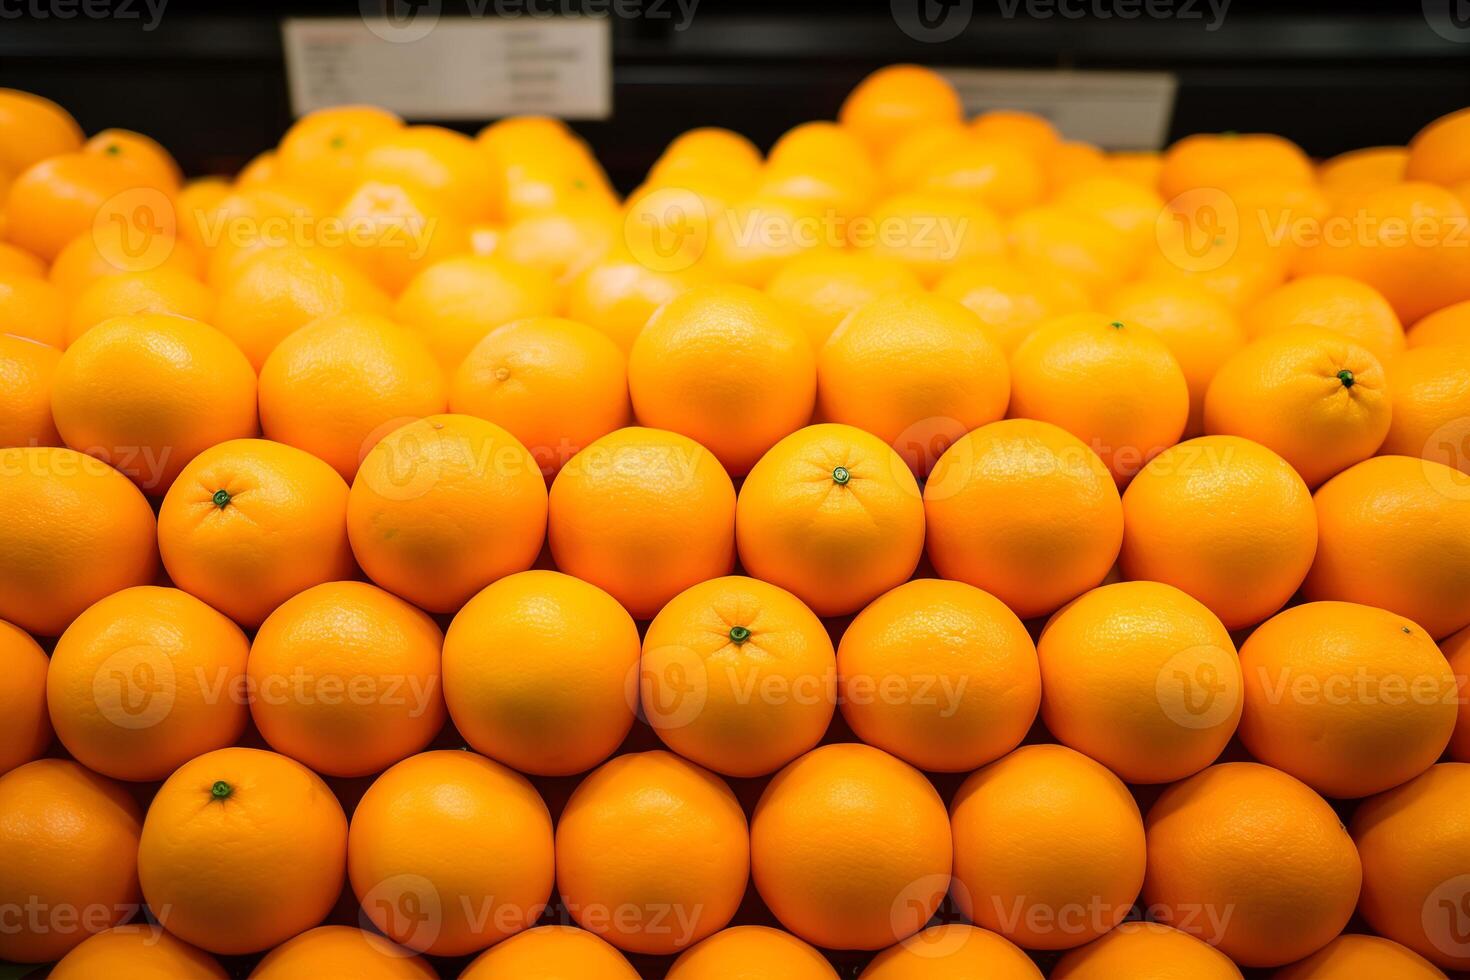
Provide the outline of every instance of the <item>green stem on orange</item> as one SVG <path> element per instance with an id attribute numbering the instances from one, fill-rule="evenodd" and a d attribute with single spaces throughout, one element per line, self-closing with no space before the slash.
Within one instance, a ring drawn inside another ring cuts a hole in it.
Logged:
<path id="1" fill-rule="evenodd" d="M 839 485 L 845 485 L 850 481 L 851 475 L 850 471 L 846 467 L 840 466 L 836 466 L 832 472 L 832 480 Z"/>
<path id="2" fill-rule="evenodd" d="M 230 784 L 222 780 L 214 782 L 211 788 L 211 795 L 214 800 L 223 800 L 229 797 L 232 793 L 233 789 Z"/>
<path id="3" fill-rule="evenodd" d="M 1351 388 L 1355 383 L 1355 377 L 1352 371 L 1344 369 L 1337 373 L 1337 377 L 1345 388 Z"/>
<path id="4" fill-rule="evenodd" d="M 216 507 L 222 509 L 228 505 L 232 498 L 228 491 L 221 489 L 212 494 L 212 501 Z"/>
<path id="5" fill-rule="evenodd" d="M 747 627 L 738 625 L 731 627 L 728 634 L 731 641 L 738 645 L 742 644 L 748 640 L 750 636 L 750 631 Z"/>

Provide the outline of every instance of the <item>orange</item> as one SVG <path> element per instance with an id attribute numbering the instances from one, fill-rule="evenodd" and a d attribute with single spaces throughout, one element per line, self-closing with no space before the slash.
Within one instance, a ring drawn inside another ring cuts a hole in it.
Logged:
<path id="1" fill-rule="evenodd" d="M 182 173 L 178 165 L 163 146 L 148 136 L 124 129 L 106 129 L 95 134 L 82 145 L 82 152 L 96 154 L 115 161 L 135 171 L 144 185 L 176 192 L 182 183 Z"/>
<path id="2" fill-rule="evenodd" d="M 1222 365 L 1208 388 L 1205 404 L 1205 430 L 1209 433 L 1243 437 L 1255 441 L 1281 456 L 1298 472 L 1309 487 L 1315 487 L 1342 470 L 1375 454 L 1389 432 L 1392 407 L 1382 364 L 1367 348 L 1345 337 L 1311 326 L 1266 335 L 1243 348 Z"/>
<path id="3" fill-rule="evenodd" d="M 718 168 L 739 176 L 752 179 L 757 175 L 762 163 L 761 151 L 746 137 L 733 131 L 717 127 L 698 127 L 681 133 L 671 141 L 649 171 L 649 177 L 663 179 L 675 174 L 682 178 L 687 171 L 709 168 Z"/>
<path id="4" fill-rule="evenodd" d="M 340 972 L 362 980 L 435 980 L 438 975 L 427 962 L 374 933 L 346 926 L 330 925 L 308 930 L 271 951 L 250 974 L 250 980 L 296 980 L 303 977 L 327 977 Z"/>
<path id="5" fill-rule="evenodd" d="M 1289 775 L 1260 764 L 1243 762 L 1213 766 L 1167 789 L 1148 812 L 1148 872 L 1142 896 L 1157 919 L 1210 943 L 1241 966 L 1264 967 L 1283 965 L 1315 952 L 1340 933 L 1356 906 L 1363 873 L 1356 849 L 1332 808 L 1312 790 Z"/>
<path id="6" fill-rule="evenodd" d="M 234 191 L 220 200 L 201 202 L 193 213 L 184 214 L 185 224 L 181 233 L 202 250 L 205 256 L 204 280 L 217 289 L 222 289 L 261 254 L 275 251 L 322 253 L 324 258 L 347 268 L 346 229 L 335 229 L 327 223 L 325 204 L 303 189 L 274 183 L 257 186 L 236 185 Z M 340 232 L 334 240 L 328 229 Z"/>
<path id="7" fill-rule="evenodd" d="M 1198 284 L 1187 281 L 1144 280 L 1122 285 L 1104 300 L 1104 308 L 1118 320 L 1143 326 L 1154 332 L 1174 356 L 1184 374 L 1190 397 L 1190 409 L 1184 435 L 1190 438 L 1204 433 L 1205 396 L 1210 383 L 1222 365 L 1245 344 L 1245 336 L 1235 314 L 1227 304 Z"/>
<path id="8" fill-rule="evenodd" d="M 1008 232 L 1013 260 L 1021 266 L 1043 277 L 1069 280 L 1094 297 L 1124 281 L 1136 271 L 1139 263 L 1138 247 L 1129 247 L 1115 227 L 1095 214 L 1056 205 L 1045 205 L 1027 209 L 1015 215 L 1010 222 Z"/>
<path id="9" fill-rule="evenodd" d="M 160 204 L 167 204 L 167 198 L 137 171 L 107 157 L 91 153 L 69 152 L 48 157 L 17 173 L 5 203 L 4 218 L 7 237 L 13 243 L 49 261 L 53 260 L 72 239 L 106 220 L 104 207 L 112 202 L 152 193 L 157 194 Z"/>
<path id="10" fill-rule="evenodd" d="M 1470 629 L 1463 629 L 1440 642 L 1440 647 L 1456 678 L 1459 695 L 1458 720 L 1450 741 L 1448 752 L 1449 759 L 1459 762 L 1470 761 L 1470 697 L 1466 697 L 1466 688 L 1470 683 Z"/>
<path id="11" fill-rule="evenodd" d="M 340 805 L 323 781 L 301 764 L 273 752 L 237 747 L 208 752 L 183 764 L 163 784 L 148 807 L 138 851 L 139 878 L 149 907 L 176 937 L 215 954 L 239 954 L 271 948 L 320 923 L 333 906 L 342 887 L 347 845 L 347 822 Z"/>
<path id="12" fill-rule="evenodd" d="M 494 256 L 459 256 L 431 265 L 408 283 L 394 307 L 394 319 L 420 334 L 450 377 L 477 343 L 495 328 L 521 318 L 551 315 L 556 302 L 555 289 L 550 274 Z"/>
<path id="13" fill-rule="evenodd" d="M 931 294 L 915 292 L 882 295 L 857 309 L 842 322 L 819 351 L 817 363 L 817 414 L 820 419 L 862 428 L 892 445 L 918 477 L 926 476 L 949 445 L 966 432 L 1004 417 L 1012 383 L 1004 354 L 978 316 L 958 302 Z"/>
<path id="14" fill-rule="evenodd" d="M 62 442 L 51 413 L 51 392 L 61 352 L 55 348 L 28 338 L 0 334 L 0 447 L 41 446 L 61 446 Z"/>
<path id="15" fill-rule="evenodd" d="M 1339 334 L 1364 346 L 1384 362 L 1404 348 L 1404 338 L 1399 319 L 1387 299 L 1370 285 L 1342 275 L 1311 275 L 1296 279 L 1266 293 L 1242 312 L 1241 321 L 1250 339 L 1303 327 L 1315 327 Z"/>
<path id="16" fill-rule="evenodd" d="M 1136 252 L 1155 245 L 1155 224 L 1165 203 L 1152 189 L 1120 176 L 1100 174 L 1075 181 L 1060 189 L 1053 197 L 1053 203 L 1065 209 L 1092 216 L 1112 227 L 1121 236 L 1126 247 Z"/>
<path id="17" fill-rule="evenodd" d="M 736 284 L 698 286 L 670 301 L 656 312 L 634 342 L 628 361 L 628 386 L 638 423 L 681 433 L 706 446 L 732 476 L 743 476 L 773 444 L 810 421 L 817 385 L 815 360 L 808 340 L 796 320 L 772 300 L 752 288 Z"/>
<path id="18" fill-rule="evenodd" d="M 762 288 L 783 265 L 802 253 L 841 246 L 841 232 L 847 226 L 840 221 L 841 216 L 828 202 L 806 198 L 780 188 L 736 199 L 727 205 L 715 199 L 689 198 L 688 191 L 671 191 L 642 202 L 636 217 L 643 224 L 659 218 L 650 242 L 635 237 L 640 258 L 657 268 L 685 268 L 692 262 L 697 272 L 717 280 Z M 683 215 L 677 208 L 687 205 L 691 213 Z"/>
<path id="19" fill-rule="evenodd" d="M 1178 361 L 1154 331 L 1095 313 L 1080 313 L 1054 319 L 1034 330 L 1012 355 L 1010 417 L 1034 419 L 1056 425 L 1086 443 L 1105 463 L 1119 487 L 1125 486 L 1155 456 L 1178 441 L 1188 420 L 1189 387 Z"/>
<path id="20" fill-rule="evenodd" d="M 850 130 L 826 121 L 814 121 L 800 124 L 784 133 L 771 148 L 762 179 L 755 185 L 756 196 L 767 196 L 822 205 L 839 215 L 857 214 L 870 204 L 878 188 L 879 176 L 875 162 L 867 147 Z"/>
<path id="21" fill-rule="evenodd" d="M 1466 246 L 1470 236 L 1465 205 L 1449 190 L 1430 183 L 1410 181 L 1360 193 L 1341 203 L 1322 228 L 1322 234 L 1304 249 L 1297 266 L 1298 275 L 1337 274 L 1356 279 L 1380 292 L 1388 300 L 1401 320 L 1410 322 L 1447 305 L 1470 298 L 1470 266 Z"/>
<path id="22" fill-rule="evenodd" d="M 28 338 L 61 349 L 66 345 L 66 327 L 68 299 L 60 289 L 51 283 L 25 274 L 0 274 L 0 330 L 7 334 Z"/>
<path id="23" fill-rule="evenodd" d="M 536 926 L 507 939 L 481 954 L 460 975 L 460 980 L 564 980 L 575 977 L 595 977 L 601 980 L 637 980 L 638 974 L 615 948 L 590 932 L 567 925 Z"/>
<path id="24" fill-rule="evenodd" d="M 1388 433 L 1379 450 L 1384 455 L 1420 456 L 1470 474 L 1470 345 L 1441 347 L 1417 347 L 1397 356 L 1387 363 L 1392 410 Z"/>
<path id="25" fill-rule="evenodd" d="M 498 326 L 473 346 L 451 377 L 450 406 L 453 412 L 479 417 L 503 427 L 528 449 L 542 472 L 550 479 L 577 453 L 593 442 L 630 422 L 626 356 L 609 338 L 586 324 L 556 317 L 535 316 Z"/>
<path id="26" fill-rule="evenodd" d="M 882 186 L 895 192 L 908 190 L 914 186 L 936 156 L 965 141 L 970 134 L 959 119 L 922 124 L 907 130 L 900 136 L 877 150 L 877 159 Z"/>
<path id="27" fill-rule="evenodd" d="M 62 958 L 47 976 L 61 980 L 81 980 L 104 975 L 126 980 L 167 980 L 174 977 L 190 977 L 199 980 L 226 980 L 230 976 L 211 956 L 176 938 L 158 926 L 144 923 L 112 927 L 90 937 Z"/>
<path id="28" fill-rule="evenodd" d="M 1317 178 L 1322 191 L 1337 200 L 1360 192 L 1373 190 L 1400 182 L 1404 179 L 1409 157 L 1409 149 L 1399 146 L 1377 146 L 1348 151 L 1323 161 L 1317 165 Z"/>
<path id="29" fill-rule="evenodd" d="M 1043 720 L 1056 740 L 1097 760 L 1129 783 L 1167 783 L 1189 776 L 1214 762 L 1234 734 L 1242 712 L 1242 671 L 1231 636 L 1211 610 L 1174 587 L 1157 582 L 1119 582 L 1092 590 L 1063 608 L 1045 626 L 1037 648 L 1041 666 Z"/>
<path id="30" fill-rule="evenodd" d="M 936 969 L 942 970 L 944 976 L 984 978 L 988 980 L 1041 980 L 1043 975 L 1027 955 L 1006 939 L 990 931 L 962 923 L 952 923 L 933 926 L 880 953 L 860 975 L 860 980 L 922 980 L 936 975 Z"/>
<path id="31" fill-rule="evenodd" d="M 1462 109 L 1436 119 L 1418 132 L 1410 142 L 1408 158 L 1404 176 L 1409 180 L 1423 180 L 1447 186 L 1470 180 L 1470 153 L 1466 152 L 1465 141 L 1470 138 L 1470 110 Z"/>
<path id="32" fill-rule="evenodd" d="M 40 759 L 0 775 L 0 865 L 6 870 L 0 878 L 0 899 L 11 922 L 0 935 L 0 957 L 10 962 L 41 963 L 57 960 L 88 937 L 126 920 L 137 911 L 139 898 L 137 851 L 141 820 L 138 804 L 123 787 L 65 759 Z"/>
<path id="33" fill-rule="evenodd" d="M 1156 457 L 1130 485 L 1123 497 L 1124 531 L 1120 567 L 1125 578 L 1159 581 L 1177 587 L 1205 605 L 1231 630 L 1265 620 L 1288 601 L 1305 578 L 1317 547 L 1318 521 L 1307 486 L 1286 461 L 1260 445 L 1235 436 L 1208 436 L 1186 441 Z"/>
<path id="34" fill-rule="evenodd" d="M 1186 137 L 1173 144 L 1165 153 L 1159 179 L 1159 191 L 1167 199 L 1197 188 L 1214 188 L 1228 191 L 1248 180 L 1263 177 L 1287 179 L 1309 184 L 1315 178 L 1311 162 L 1299 147 L 1282 137 L 1269 134 L 1243 134 L 1228 132 L 1217 134 L 1200 133 Z"/>
<path id="35" fill-rule="evenodd" d="M 938 793 L 918 770 L 875 748 L 858 743 L 827 744 L 793 761 L 769 782 L 755 809 L 751 827 L 752 872 L 759 894 L 784 927 L 812 944 L 833 949 L 880 949 L 912 935 L 927 923 L 949 888 L 953 854 L 947 816 Z"/>
<path id="36" fill-rule="evenodd" d="M 157 244 L 150 244 L 140 251 L 134 238 L 136 230 L 115 223 L 99 228 L 91 228 L 79 234 L 64 247 L 51 264 L 48 280 L 72 297 L 93 281 L 104 276 L 146 272 L 167 267 L 198 280 L 201 272 L 201 258 L 196 246 L 178 239 L 171 233 L 159 233 Z"/>
<path id="37" fill-rule="evenodd" d="M 0 94 L 0 170 L 18 173 L 41 160 L 80 149 L 83 141 L 82 130 L 68 112 L 54 102 L 41 96 L 13 89 L 3 88 Z"/>
<path id="38" fill-rule="evenodd" d="M 667 973 L 668 980 L 837 980 L 837 974 L 820 952 L 790 934 L 766 926 L 746 925 L 726 929 L 702 941 L 679 956 Z"/>
<path id="39" fill-rule="evenodd" d="M 656 309 L 691 288 L 698 278 L 688 270 L 666 270 L 648 267 L 629 254 L 614 253 L 590 265 L 567 285 L 564 293 L 567 315 L 572 320 L 589 325 L 605 334 L 625 353 L 630 350 L 635 339 Z"/>
<path id="40" fill-rule="evenodd" d="M 815 746 L 824 735 L 835 710 L 836 664 L 832 641 L 820 619 L 790 592 L 765 582 L 740 576 L 730 576 L 695 584 L 670 600 L 652 621 L 645 634 L 640 670 L 643 709 L 649 724 L 668 747 L 693 762 L 728 776 L 750 777 L 769 774 Z"/>
<path id="41" fill-rule="evenodd" d="M 695 583 L 730 573 L 734 562 L 736 497 L 729 477 L 709 450 L 683 435 L 655 429 L 631 427 L 611 432 L 582 449 L 558 474 L 549 493 L 548 542 L 557 567 L 607 591 L 637 619 L 649 619 L 671 598 Z"/>
<path id="42" fill-rule="evenodd" d="M 1080 289 L 1064 279 L 1035 274 L 1009 262 L 993 261 L 956 266 L 933 286 L 937 294 L 959 302 L 977 314 L 1006 353 L 1011 354 L 1036 326 L 1053 317 L 1086 310 L 1088 302 Z"/>
<path id="43" fill-rule="evenodd" d="M 283 180 L 312 188 L 330 198 L 341 200 L 361 181 L 364 158 L 372 148 L 402 128 L 402 121 L 392 113 L 372 106 L 342 106 L 310 112 L 296 120 L 281 139 L 276 158 L 278 169 Z"/>
<path id="44" fill-rule="evenodd" d="M 444 693 L 454 725 L 471 747 L 522 772 L 560 777 L 588 770 L 613 754 L 631 729 L 636 705 L 636 674 L 640 649 L 637 628 L 629 614 L 605 591 L 571 576 L 548 570 L 532 570 L 508 576 L 484 588 L 457 613 L 446 634 L 443 653 Z"/>
<path id="45" fill-rule="evenodd" d="M 1144 279 L 1191 283 L 1202 288 L 1237 310 L 1285 282 L 1291 257 L 1272 244 L 1257 215 L 1242 216 L 1233 198 L 1209 188 L 1186 193 L 1165 205 L 1155 224 L 1155 246 L 1145 250 L 1139 276 Z M 1296 227 L 1288 222 L 1287 231 Z"/>
<path id="46" fill-rule="evenodd" d="M 1106 175 L 1109 168 L 1106 155 L 1097 147 L 1081 141 L 1062 141 L 1043 160 L 1049 187 L 1054 194 L 1070 185 L 1087 179 Z"/>
<path id="47" fill-rule="evenodd" d="M 366 455 L 350 490 L 347 509 L 347 529 L 356 560 L 375 583 L 431 612 L 453 612 L 492 580 L 530 567 L 539 554 L 545 534 L 547 503 L 545 484 L 533 458 L 508 433 L 493 424 L 464 415 L 437 415 L 401 426 L 383 438 Z"/>
<path id="48" fill-rule="evenodd" d="M 265 250 L 250 258 L 219 290 L 215 325 L 242 349 L 258 371 L 274 348 L 297 329 L 318 318 L 341 313 L 386 314 L 389 305 L 386 296 L 353 266 L 321 249 L 286 247 Z"/>
<path id="49" fill-rule="evenodd" d="M 1057 744 L 1026 746 L 972 774 L 961 786 L 950 807 L 954 844 L 955 902 L 966 917 L 1020 945 L 1037 949 L 1065 949 L 1087 943 L 1113 928 L 1130 910 L 1144 880 L 1145 838 L 1137 806 L 1121 781 L 1097 762 Z"/>
<path id="50" fill-rule="evenodd" d="M 244 731 L 248 714 L 242 693 L 249 643 L 237 625 L 193 596 L 169 587 L 139 586 L 116 592 L 90 607 L 73 621 L 56 645 L 47 679 L 47 701 L 58 738 L 74 758 L 96 772 L 116 778 L 138 781 L 162 780 L 190 758 L 234 744 Z"/>
<path id="51" fill-rule="evenodd" d="M 532 925 L 544 909 L 554 880 L 552 823 L 544 803 L 524 777 L 488 759 L 466 751 L 432 751 L 410 757 L 385 772 L 369 788 L 353 814 L 348 850 L 348 867 L 352 888 L 369 921 L 389 938 L 413 950 L 438 955 L 457 956 L 478 951 Z"/>
<path id="52" fill-rule="evenodd" d="M 870 74 L 847 95 L 838 113 L 838 120 L 876 152 L 907 132 L 925 125 L 961 121 L 963 110 L 958 94 L 947 80 L 927 68 L 909 64 L 897 64 L 884 67 Z"/>
<path id="53" fill-rule="evenodd" d="M 1002 109 L 992 109 L 981 113 L 970 122 L 969 129 L 977 136 L 1009 143 L 1025 150 L 1035 159 L 1042 160 L 1057 149 L 1060 144 L 1060 136 L 1052 123 L 1042 116 L 1026 111 Z"/>
<path id="54" fill-rule="evenodd" d="M 1156 189 L 1163 162 L 1162 154 L 1157 151 L 1114 151 L 1108 155 L 1109 172 L 1139 184 L 1151 190 Z"/>
<path id="55" fill-rule="evenodd" d="M 746 891 L 750 852 L 745 815 L 728 785 L 707 771 L 662 750 L 621 755 L 595 770 L 578 785 L 562 813 L 556 832 L 557 887 L 562 901 L 579 925 L 625 951 L 662 955 L 679 951 L 722 929 L 736 912 Z"/>
<path id="56" fill-rule="evenodd" d="M 996 596 L 1024 619 L 1046 614 L 1102 581 L 1116 561 L 1123 534 L 1123 513 L 1116 485 L 1101 459 L 1081 441 L 1054 425 L 1026 419 L 1010 419 L 985 425 L 966 434 L 943 454 L 924 488 L 928 556 L 941 576 L 969 583 Z"/>
<path id="57" fill-rule="evenodd" d="M 494 172 L 469 136 L 436 126 L 418 125 L 393 129 L 364 149 L 360 172 L 363 179 L 399 185 L 434 198 L 441 208 L 453 211 L 469 219 L 487 219 L 493 217 L 499 205 L 499 189 L 492 179 Z"/>
<path id="58" fill-rule="evenodd" d="M 521 218 L 505 229 L 497 251 L 507 259 L 520 265 L 541 269 L 549 273 L 558 287 L 563 287 L 578 277 L 584 270 L 611 253 L 622 228 L 619 212 L 612 202 L 580 204 L 577 209 L 529 215 Z"/>
<path id="59" fill-rule="evenodd" d="M 1158 923 L 1146 921 L 1126 921 L 1092 943 L 1067 953 L 1057 964 L 1052 974 L 1053 980 L 1112 980 L 1119 977 L 1148 980 L 1241 980 L 1241 972 L 1228 958 L 1209 945 L 1186 933 Z"/>
<path id="60" fill-rule="evenodd" d="M 52 741 L 52 728 L 46 703 L 46 688 L 49 659 L 39 645 L 25 632 L 8 623 L 0 622 L 0 670 L 8 680 L 0 690 L 0 776 L 42 755 Z"/>
<path id="61" fill-rule="evenodd" d="M 72 620 L 95 601 L 122 589 L 152 581 L 157 569 L 156 526 L 149 503 L 130 481 L 102 462 L 69 449 L 30 447 L 0 449 L 0 512 L 7 516 L 0 524 L 0 618 L 38 636 L 59 636 Z"/>
<path id="62" fill-rule="evenodd" d="M 1393 977 L 1405 980 L 1441 980 L 1445 975 L 1421 956 L 1404 946 L 1377 936 L 1345 933 L 1311 956 L 1276 972 L 1274 980 L 1355 980 L 1367 976 Z"/>
<path id="63" fill-rule="evenodd" d="M 211 323 L 215 307 L 213 292 L 196 279 L 172 266 L 162 266 L 148 271 L 104 276 L 90 282 L 74 298 L 66 333 L 66 344 L 73 343 L 90 328 L 112 317 L 149 313 L 170 314 Z"/>
<path id="64" fill-rule="evenodd" d="M 1424 630 L 1400 616 L 1378 608 L 1346 602 L 1311 602 L 1286 610 L 1259 626 L 1241 648 L 1245 704 L 1240 731 L 1241 742 L 1254 758 L 1294 776 L 1331 798 L 1361 798 L 1401 784 L 1427 769 L 1442 755 L 1455 727 L 1457 684 L 1447 660 Z"/>
<path id="65" fill-rule="evenodd" d="M 190 461 L 205 449 L 231 439 L 246 438 L 256 435 L 256 376 L 245 356 L 222 333 L 201 322 L 160 313 L 111 318 L 86 332 L 61 356 L 52 384 L 52 409 L 57 428 L 68 444 L 108 462 L 152 495 L 166 491 Z"/>
<path id="66" fill-rule="evenodd" d="M 931 192 L 910 191 L 881 200 L 869 210 L 866 221 L 859 220 L 849 223 L 849 243 L 853 248 L 880 257 L 895 260 L 909 267 L 926 287 L 931 287 L 952 268 L 969 261 L 1001 259 L 1006 252 L 1006 241 L 1000 218 L 988 208 L 953 196 Z"/>
<path id="67" fill-rule="evenodd" d="M 248 671 L 251 715 L 259 732 L 274 749 L 326 775 L 353 777 L 376 773 L 423 748 L 443 726 L 445 713 L 440 676 L 441 630 L 425 613 L 392 595 L 362 582 L 333 582 L 314 586 L 285 601 L 264 620 L 250 647 Z"/>
<path id="68" fill-rule="evenodd" d="M 1377 606 L 1408 618 L 1439 640 L 1470 623 L 1470 477 L 1438 462 L 1399 456 L 1384 456 L 1364 461 L 1340 474 L 1317 491 L 1315 501 L 1321 536 L 1315 560 L 1303 586 L 1306 597 L 1313 600 L 1341 600 Z"/>
<path id="69" fill-rule="evenodd" d="M 1022 147 L 1003 141 L 975 135 L 967 135 L 944 145 L 944 153 L 935 155 L 919 170 L 915 184 L 916 189 L 952 195 L 993 209 L 1001 215 L 1009 215 L 1038 204 L 1045 191 L 1045 175 L 1037 168 L 1035 157 Z"/>
<path id="70" fill-rule="evenodd" d="M 1407 336 L 1409 347 L 1455 345 L 1470 344 L 1470 300 L 1447 306 L 1428 315 L 1414 323 Z"/>
<path id="71" fill-rule="evenodd" d="M 843 633 L 837 659 L 843 716 L 857 737 L 925 771 L 966 772 L 997 759 L 1020 744 L 1035 719 L 1041 692 L 1035 647 L 1020 620 L 996 598 L 962 582 L 918 578 L 885 593 L 860 612 Z"/>
<path id="72" fill-rule="evenodd" d="M 819 349 L 838 325 L 849 313 L 881 295 L 888 293 L 919 291 L 922 287 L 915 274 L 897 260 L 868 253 L 819 249 L 801 254 L 782 266 L 766 285 L 766 293 L 795 318 L 805 331 L 814 349 Z"/>
<path id="73" fill-rule="evenodd" d="M 437 200 L 394 184 L 367 182 L 355 187 L 337 211 L 334 219 L 339 222 L 346 256 L 382 288 L 396 295 L 422 270 L 446 258 L 468 252 L 471 245 L 471 230 L 454 211 L 444 209 Z M 323 237 L 332 225 L 323 221 Z"/>
<path id="74" fill-rule="evenodd" d="M 42 278 L 46 278 L 48 274 L 47 265 L 43 260 L 24 249 L 6 242 L 0 242 L 0 274 L 5 276 L 20 275 Z M 7 189 L 0 186 L 0 195 Z"/>
<path id="75" fill-rule="evenodd" d="M 376 314 L 347 313 L 322 317 L 290 334 L 270 353 L 261 369 L 259 404 L 262 431 L 267 438 L 302 449 L 331 465 L 345 480 L 352 481 L 363 457 L 381 437 L 404 424 L 443 412 L 447 403 L 447 383 L 436 359 L 418 335 Z"/>
<path id="76" fill-rule="evenodd" d="M 1470 765 L 1454 762 L 1435 765 L 1409 782 L 1362 803 L 1349 825 L 1363 862 L 1363 893 L 1359 911 L 1370 927 L 1379 934 L 1405 946 L 1444 969 L 1458 971 L 1470 966 L 1470 948 L 1463 926 L 1470 881 L 1470 827 L 1456 802 L 1470 784 Z"/>
<path id="77" fill-rule="evenodd" d="M 355 569 L 346 531 L 347 486 L 332 468 L 301 450 L 264 440 L 226 441 L 199 454 L 181 473 L 164 498 L 159 513 L 159 549 L 165 567 L 176 585 L 206 601 L 249 629 L 260 625 L 271 611 L 286 599 L 318 583 L 353 577 Z"/>
<path id="78" fill-rule="evenodd" d="M 736 516 L 736 533 L 741 563 L 751 575 L 792 592 L 821 617 L 852 613 L 912 575 L 923 549 L 924 515 L 919 488 L 904 461 L 881 439 L 851 426 L 830 423 L 805 427 L 777 443 L 750 472 L 742 485 Z"/>
<path id="79" fill-rule="evenodd" d="M 485 127 L 476 138 L 476 146 L 490 161 L 496 181 L 504 184 L 504 212 L 509 221 L 531 214 L 570 209 L 593 203 L 616 205 L 616 199 L 606 175 L 590 149 L 564 122 L 544 116 L 511 116 Z"/>

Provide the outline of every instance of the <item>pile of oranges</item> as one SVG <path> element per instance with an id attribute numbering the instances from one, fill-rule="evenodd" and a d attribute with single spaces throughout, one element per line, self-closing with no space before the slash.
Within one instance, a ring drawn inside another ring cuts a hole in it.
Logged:
<path id="1" fill-rule="evenodd" d="M 550 118 L 507 118 L 472 138 L 360 106 L 309 114 L 235 178 L 184 179 L 164 148 L 130 131 L 83 132 L 48 100 L 0 90 L 0 962 L 55 965 L 50 977 L 798 980 L 957 978 L 1432 978 L 1470 965 L 1470 495 L 1470 109 L 1428 124 L 1412 141 L 1317 162 L 1275 135 L 1196 135 L 1160 153 L 1101 152 L 1022 112 L 990 111 L 970 121 L 940 75 L 897 65 L 866 78 L 832 121 L 798 125 L 764 154 L 737 133 L 701 128 L 675 139 L 625 200 L 573 132 Z"/>

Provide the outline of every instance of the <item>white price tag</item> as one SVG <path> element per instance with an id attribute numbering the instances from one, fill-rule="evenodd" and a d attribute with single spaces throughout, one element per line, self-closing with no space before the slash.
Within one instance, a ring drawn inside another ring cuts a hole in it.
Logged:
<path id="1" fill-rule="evenodd" d="M 611 25 L 607 17 L 518 17 L 498 18 L 437 18 L 409 28 L 388 21 L 353 18 L 291 18 L 283 21 L 282 30 L 293 111 L 298 115 L 320 108 L 349 104 L 368 104 L 383 107 L 410 119 L 474 119 L 531 113 L 571 119 L 605 119 L 611 115 Z"/>
<path id="2" fill-rule="evenodd" d="M 974 114 L 990 109 L 1009 108 L 1030 111 L 1049 119 L 1067 139 L 1088 141 L 1107 149 L 1139 150 L 1160 148 L 1167 139 L 1177 86 L 1176 76 L 1162 72 L 1044 71 L 970 69 L 940 69 L 959 92 L 967 113 Z"/>

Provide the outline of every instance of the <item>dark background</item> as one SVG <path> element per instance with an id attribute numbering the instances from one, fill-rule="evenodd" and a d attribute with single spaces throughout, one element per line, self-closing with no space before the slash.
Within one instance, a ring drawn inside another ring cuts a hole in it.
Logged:
<path id="1" fill-rule="evenodd" d="M 1426 121 L 1470 103 L 1470 4 L 1463 0 L 1309 2 L 1233 0 L 1218 30 L 1208 31 L 1200 18 L 1032 17 L 1010 0 L 973 0 L 973 18 L 960 37 L 941 43 L 917 42 L 897 27 L 888 0 L 827 3 L 768 0 L 701 0 L 688 30 L 675 32 L 671 20 L 613 18 L 614 118 L 578 125 L 623 190 L 631 189 L 669 138 L 696 125 L 724 125 L 747 134 L 764 147 L 797 122 L 833 116 L 847 90 L 872 69 L 898 60 L 957 67 L 1168 70 L 1180 80 L 1170 137 L 1204 130 L 1270 131 L 1286 135 L 1320 158 L 1361 146 L 1404 143 Z M 233 172 L 250 157 L 274 144 L 291 119 L 278 21 L 284 15 L 358 15 L 359 0 L 256 0 L 251 4 L 169 0 L 156 30 L 144 31 L 141 19 L 36 18 L 22 13 L 38 0 L 0 0 L 0 84 L 39 92 L 67 106 L 89 132 L 109 126 L 137 129 L 163 141 L 191 175 Z M 1431 30 L 1426 13 L 1461 16 L 1452 41 Z M 1116 10 L 1121 0 L 1063 0 L 1071 11 Z M 443 0 L 444 17 L 468 11 L 466 0 Z M 1172 0 L 1203 12 L 1204 0 Z M 541 0 L 562 9 L 578 0 Z"/>

